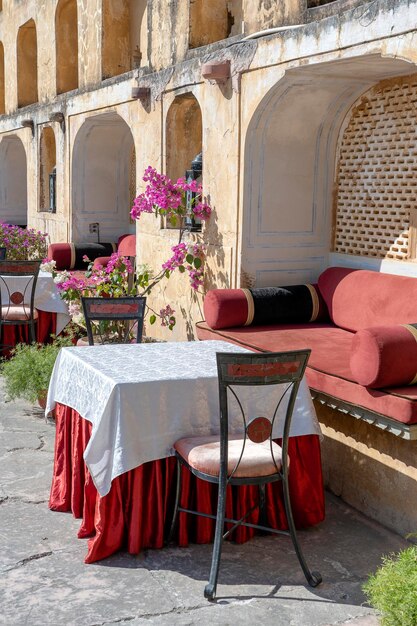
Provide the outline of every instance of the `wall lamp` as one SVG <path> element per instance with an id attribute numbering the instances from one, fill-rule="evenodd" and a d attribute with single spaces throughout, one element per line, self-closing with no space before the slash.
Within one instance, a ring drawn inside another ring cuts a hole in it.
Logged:
<path id="1" fill-rule="evenodd" d="M 31 129 L 32 137 L 34 137 L 35 132 L 35 128 L 34 121 L 31 119 L 25 119 L 20 123 L 22 123 L 22 127 L 29 128 Z"/>
<path id="2" fill-rule="evenodd" d="M 54 112 L 50 114 L 49 119 L 50 122 L 56 122 L 60 124 L 61 129 L 64 134 L 65 132 L 65 118 L 62 112 Z"/>

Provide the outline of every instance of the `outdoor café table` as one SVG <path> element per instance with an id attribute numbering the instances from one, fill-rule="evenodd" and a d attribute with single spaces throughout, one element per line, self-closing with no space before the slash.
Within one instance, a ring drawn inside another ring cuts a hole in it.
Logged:
<path id="1" fill-rule="evenodd" d="M 134 554 L 147 547 L 162 547 L 173 506 L 175 465 L 172 447 L 176 439 L 187 436 L 219 433 L 219 415 L 216 352 L 249 352 L 243 348 L 226 342 L 206 341 L 76 347 L 63 348 L 58 356 L 49 387 L 46 416 L 55 408 L 56 434 L 53 477 L 49 505 L 52 510 L 70 511 L 82 521 L 78 537 L 89 537 L 87 563 L 104 558 L 122 548 Z M 291 460 L 290 485 L 296 523 L 301 527 L 316 524 L 324 518 L 324 502 L 320 460 L 319 427 L 307 385 L 303 380 L 295 404 L 289 451 Z M 197 505 L 204 513 L 216 512 L 216 486 L 194 478 L 184 468 L 182 505 Z M 213 520 L 180 514 L 178 544 L 187 545 L 189 540 L 204 543 L 212 540 Z M 267 486 L 267 515 L 270 523 L 279 528 L 287 527 L 279 483 Z M 228 517 L 257 499 L 256 487 L 233 488 L 228 497 Z M 271 391 L 263 387 L 249 390 L 254 415 L 263 415 L 272 401 Z M 243 542 L 253 535 L 252 529 L 240 528 L 234 535 L 234 541 Z M 278 417 L 276 435 L 279 439 L 284 408 Z M 230 419 L 231 428 L 237 433 L 237 414 Z"/>
<path id="2" fill-rule="evenodd" d="M 46 342 L 51 333 L 59 334 L 70 320 L 67 304 L 63 301 L 55 284 L 51 273 L 39 271 L 35 294 L 34 305 L 39 314 L 37 325 L 37 340 L 41 343 Z M 15 326 L 11 325 L 3 327 L 4 338 L 3 343 L 9 345 L 14 345 L 20 341 L 28 341 L 27 327 L 21 325 Z M 16 291 L 23 291 L 27 282 L 27 277 L 5 277 L 10 294 Z M 1 286 L 1 297 L 3 306 L 8 304 L 9 295 L 5 286 L 0 280 Z"/>

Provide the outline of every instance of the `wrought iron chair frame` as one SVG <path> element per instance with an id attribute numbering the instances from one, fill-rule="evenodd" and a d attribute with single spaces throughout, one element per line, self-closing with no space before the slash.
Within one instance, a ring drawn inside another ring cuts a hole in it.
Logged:
<path id="1" fill-rule="evenodd" d="M 89 297 L 82 297 L 81 299 L 83 312 L 86 324 L 88 340 L 90 346 L 95 345 L 91 322 L 100 321 L 136 321 L 136 343 L 142 343 L 143 327 L 146 303 L 146 297 L 142 296 L 122 296 L 117 298 Z M 123 304 L 127 305 L 132 304 L 138 305 L 137 312 L 130 314 L 125 312 L 117 313 L 97 313 L 91 314 L 89 308 L 96 303 L 99 307 L 116 303 L 116 307 Z"/>
<path id="2" fill-rule="evenodd" d="M 1 290 L 0 291 L 0 330 L 2 325 L 24 325 L 29 326 L 30 337 L 32 343 L 36 343 L 36 338 L 35 325 L 38 321 L 34 317 L 35 308 L 34 303 L 35 294 L 41 262 L 40 260 L 21 261 L 15 260 L 0 260 L 0 281 L 5 285 L 9 298 L 9 308 L 12 295 L 8 285 L 4 278 L 27 277 L 28 279 L 22 295 L 23 297 L 23 308 L 26 309 L 24 298 L 28 289 L 31 289 L 28 309 L 29 313 L 29 318 L 22 320 L 8 320 L 3 318 L 2 311 L 2 306 L 8 305 L 2 305 Z M 0 344 L 2 348 L 12 348 L 12 345 Z"/>
<path id="3" fill-rule="evenodd" d="M 215 597 L 223 540 L 240 525 L 277 534 L 290 536 L 301 567 L 309 585 L 315 587 L 323 581 L 320 573 L 309 569 L 298 541 L 292 510 L 288 480 L 289 469 L 288 460 L 288 441 L 295 400 L 311 350 L 298 350 L 289 352 L 273 353 L 217 353 L 217 362 L 219 385 L 220 413 L 220 473 L 218 477 L 201 472 L 190 466 L 184 458 L 176 450 L 177 466 L 177 480 L 174 511 L 168 541 L 170 541 L 175 530 L 179 512 L 192 514 L 216 520 L 216 525 L 210 576 L 204 592 L 205 597 L 212 601 Z M 269 385 L 284 385 L 289 384 L 278 399 L 271 423 L 271 431 L 269 436 L 271 456 L 277 471 L 273 475 L 248 478 L 239 478 L 233 476 L 242 459 L 251 420 L 247 420 L 242 406 L 236 394 L 231 388 L 244 385 L 248 386 Z M 193 475 L 208 482 L 219 484 L 217 515 L 208 514 L 180 507 L 181 485 L 181 465 L 188 468 Z M 260 521 L 264 523 L 265 484 L 282 481 L 285 510 L 289 529 L 285 531 L 272 528 L 263 524 L 253 524 L 244 521 L 256 508 L 260 507 Z M 229 403 L 227 393 L 229 389 L 237 401 L 243 416 L 244 429 L 242 452 L 234 469 L 228 477 L 228 411 Z M 238 520 L 225 518 L 226 490 L 228 485 L 260 485 L 260 501 L 248 511 Z M 250 365 L 281 364 L 290 360 L 298 361 L 299 365 L 296 373 L 249 376 L 228 374 L 228 366 L 233 365 Z M 273 426 L 280 404 L 289 391 L 289 398 L 285 417 L 282 440 L 282 470 L 277 469 L 272 447 Z M 233 527 L 224 533 L 224 523 L 232 523 Z"/>

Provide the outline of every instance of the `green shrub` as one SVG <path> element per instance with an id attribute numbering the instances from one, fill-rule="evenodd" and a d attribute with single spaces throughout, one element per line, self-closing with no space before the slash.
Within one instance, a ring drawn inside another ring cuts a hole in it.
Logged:
<path id="1" fill-rule="evenodd" d="M 19 344 L 15 347 L 9 360 L 5 360 L 0 366 L 0 371 L 4 378 L 5 382 L 5 390 L 8 397 L 12 400 L 19 398 L 23 398 L 31 402 L 36 402 L 43 394 L 48 389 L 49 383 L 56 358 L 61 347 L 65 346 L 72 345 L 72 340 L 71 336 L 54 338 L 53 343 L 45 345 L 41 344 Z"/>
<path id="2" fill-rule="evenodd" d="M 379 610 L 382 614 L 382 626 L 417 626 L 417 546 L 413 546 L 398 553 L 383 558 L 383 564 L 368 580 L 363 589 L 373 607 Z"/>

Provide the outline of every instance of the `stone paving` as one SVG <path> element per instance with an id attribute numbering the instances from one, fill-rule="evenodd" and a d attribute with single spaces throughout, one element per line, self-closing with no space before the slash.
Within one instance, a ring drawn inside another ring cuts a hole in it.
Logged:
<path id="1" fill-rule="evenodd" d="M 211 545 L 192 545 L 187 549 L 172 547 L 161 550 L 149 550 L 135 558 L 122 552 L 96 564 L 86 565 L 82 561 L 86 550 L 85 541 L 76 538 L 79 522 L 69 514 L 50 512 L 47 505 L 53 460 L 54 423 L 45 423 L 41 412 L 24 402 L 6 403 L 0 382 L 0 625 L 67 625 L 96 626 L 128 623 L 132 626 L 151 624 L 206 625 L 246 625 L 258 623 L 277 626 L 330 626 L 338 624 L 361 626 L 377 626 L 376 612 L 366 605 L 361 586 L 367 575 L 379 565 L 381 555 L 401 549 L 406 543 L 403 539 L 371 521 L 332 496 L 328 497 L 326 521 L 318 527 L 300 533 L 307 559 L 313 569 L 321 570 L 324 583 L 313 590 L 306 585 L 289 540 L 285 537 L 260 536 L 241 547 L 227 542 L 223 554 L 217 602 L 209 603 L 202 597 L 211 557 Z"/>

